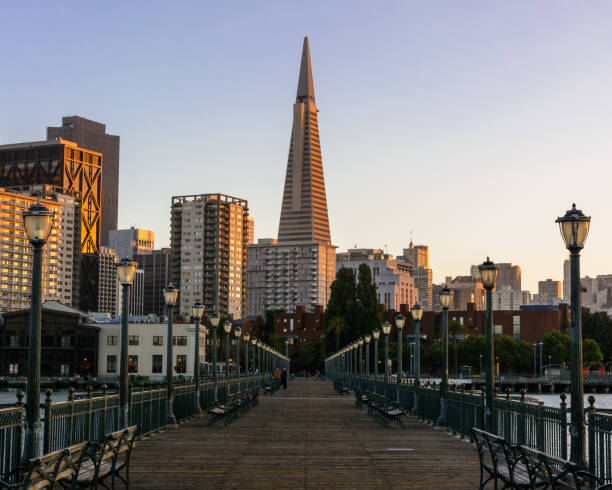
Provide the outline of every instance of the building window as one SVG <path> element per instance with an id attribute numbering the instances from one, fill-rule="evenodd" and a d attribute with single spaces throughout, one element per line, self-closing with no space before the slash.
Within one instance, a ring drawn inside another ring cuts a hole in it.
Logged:
<path id="1" fill-rule="evenodd" d="M 110 335 L 106 337 L 108 347 L 109 346 L 113 346 L 118 345 L 118 336 L 117 336 Z"/>
<path id="2" fill-rule="evenodd" d="M 161 355 L 153 355 L 152 358 L 152 373 L 162 374 L 163 359 L 163 356 Z"/>
<path id="3" fill-rule="evenodd" d="M 520 315 L 513 315 L 513 337 L 516 342 L 520 341 Z"/>
<path id="4" fill-rule="evenodd" d="M 64 348 L 70 348 L 71 346 L 71 337 L 66 335 L 65 335 L 61 337 L 61 347 Z"/>
<path id="5" fill-rule="evenodd" d="M 177 336 L 173 337 L 173 345 L 180 346 L 186 346 L 187 344 L 187 337 L 185 336 Z"/>
<path id="6" fill-rule="evenodd" d="M 138 355 L 130 355 L 128 359 L 128 372 L 131 373 L 137 373 L 138 371 Z"/>
<path id="7" fill-rule="evenodd" d="M 18 375 L 18 364 L 16 363 L 10 363 L 9 366 L 9 375 Z"/>
<path id="8" fill-rule="evenodd" d="M 163 345 L 163 336 L 153 336 L 153 345 L 155 345 L 159 346 Z"/>
<path id="9" fill-rule="evenodd" d="M 176 357 L 177 361 L 176 362 L 175 371 L 178 373 L 185 373 L 186 371 L 186 366 L 187 356 L 185 355 L 177 355 Z"/>
<path id="10" fill-rule="evenodd" d="M 494 325 L 494 336 L 501 335 L 502 335 L 503 331 L 502 325 Z"/>
<path id="11" fill-rule="evenodd" d="M 136 346 L 139 345 L 139 336 L 137 335 L 130 335 L 128 338 L 128 345 Z"/>
<path id="12" fill-rule="evenodd" d="M 59 369 L 59 375 L 62 376 L 69 376 L 70 374 L 70 366 L 67 364 L 60 364 Z"/>
<path id="13" fill-rule="evenodd" d="M 17 335 L 11 335 L 9 340 L 10 344 L 9 342 L 10 347 L 19 347 L 19 336 Z"/>
<path id="14" fill-rule="evenodd" d="M 115 355 L 107 355 L 107 373 L 116 373 L 117 371 L 117 356 Z"/>

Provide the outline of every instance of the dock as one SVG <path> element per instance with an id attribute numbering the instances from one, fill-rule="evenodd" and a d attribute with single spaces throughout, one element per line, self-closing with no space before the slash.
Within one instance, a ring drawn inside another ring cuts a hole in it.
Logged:
<path id="1" fill-rule="evenodd" d="M 249 488 L 426 488 L 469 489 L 478 488 L 479 478 L 478 455 L 473 445 L 446 432 L 435 430 L 412 415 L 405 416 L 406 429 L 394 427 L 384 428 L 354 404 L 354 397 L 335 394 L 331 382 L 310 379 L 297 379 L 289 383 L 289 388 L 270 395 L 261 395 L 259 405 L 227 427 L 220 423 L 209 427 L 207 415 L 183 422 L 178 430 L 168 430 L 137 442 L 131 457 L 130 488 L 146 490 Z"/>

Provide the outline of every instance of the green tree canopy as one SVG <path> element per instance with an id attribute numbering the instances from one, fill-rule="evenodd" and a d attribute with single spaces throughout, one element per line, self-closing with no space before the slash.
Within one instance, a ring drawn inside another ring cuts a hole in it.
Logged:
<path id="1" fill-rule="evenodd" d="M 601 363 L 603 359 L 603 354 L 601 349 L 599 345 L 595 340 L 591 339 L 584 339 L 583 342 L 583 363 L 587 366 L 594 368 L 598 367 Z"/>
<path id="2" fill-rule="evenodd" d="M 551 356 L 552 363 L 557 364 L 561 364 L 570 361 L 570 338 L 569 336 L 558 331 L 554 330 L 546 334 L 542 337 L 543 347 L 543 353 L 544 359 L 548 359 L 548 356 Z"/>
<path id="3" fill-rule="evenodd" d="M 358 304 L 357 327 L 356 336 L 362 336 L 370 332 L 379 326 L 382 322 L 382 317 L 377 297 L 377 288 L 372 279 L 372 275 L 370 267 L 366 263 L 359 265 L 358 274 L 357 296 Z"/>
<path id="4" fill-rule="evenodd" d="M 612 320 L 604 313 L 591 313 L 584 311 L 582 315 L 583 339 L 594 339 L 599 345 L 602 352 L 604 361 L 608 362 L 612 361 Z"/>

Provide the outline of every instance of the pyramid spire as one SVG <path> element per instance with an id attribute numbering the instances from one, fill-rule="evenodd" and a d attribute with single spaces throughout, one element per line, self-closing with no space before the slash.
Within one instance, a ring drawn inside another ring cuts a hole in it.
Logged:
<path id="1" fill-rule="evenodd" d="M 308 37 L 304 38 L 303 48 L 300 71 L 297 93 L 296 102 L 309 102 L 314 103 L 315 101 L 311 62 L 310 59 L 309 44 Z"/>

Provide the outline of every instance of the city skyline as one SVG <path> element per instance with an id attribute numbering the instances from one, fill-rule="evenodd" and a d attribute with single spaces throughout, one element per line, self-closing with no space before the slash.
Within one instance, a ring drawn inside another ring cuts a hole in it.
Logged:
<path id="1" fill-rule="evenodd" d="M 221 192 L 246 198 L 256 223 L 256 239 L 277 235 L 280 191 L 288 151 L 287 136 L 292 114 L 285 105 L 295 93 L 295 65 L 304 35 L 308 35 L 317 78 L 317 98 L 323 110 L 322 129 L 330 225 L 338 248 L 385 248 L 395 256 L 408 246 L 412 230 L 415 243 L 429 245 L 435 284 L 447 277 L 467 274 L 470 266 L 487 258 L 521 266 L 524 288 L 535 292 L 540 279 L 562 280 L 566 252 L 554 220 L 574 203 L 594 220 L 583 255 L 581 276 L 609 273 L 606 245 L 612 233 L 603 223 L 611 202 L 606 189 L 612 148 L 608 134 L 612 128 L 610 70 L 602 61 L 612 54 L 607 20 L 612 8 L 601 1 L 590 3 L 588 9 L 566 2 L 532 5 L 527 2 L 428 6 L 388 2 L 383 10 L 360 2 L 348 13 L 338 4 L 326 7 L 315 1 L 298 23 L 290 21 L 298 5 L 271 2 L 229 10 L 218 4 L 187 4 L 173 8 L 157 4 L 149 12 L 122 6 L 121 18 L 80 4 L 42 5 L 31 11 L 22 5 L 6 5 L 4 15 L 15 20 L 1 35 L 7 73 L 23 74 L 0 81 L 6 97 L 0 120 L 0 144 L 44 140 L 46 127 L 57 125 L 61 117 L 75 114 L 106 124 L 108 132 L 122 137 L 118 229 L 132 225 L 156 231 L 158 248 L 170 245 L 167 205 L 172 195 Z M 43 26 L 53 22 L 71 22 L 73 30 L 42 39 Z M 81 75 L 76 84 L 65 84 L 65 74 L 55 68 L 57 55 Z M 27 14 L 34 34 L 16 43 L 18 19 Z M 266 33 L 267 17 L 280 26 Z M 72 40 L 81 32 L 88 33 L 79 44 Z"/>

